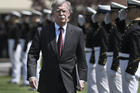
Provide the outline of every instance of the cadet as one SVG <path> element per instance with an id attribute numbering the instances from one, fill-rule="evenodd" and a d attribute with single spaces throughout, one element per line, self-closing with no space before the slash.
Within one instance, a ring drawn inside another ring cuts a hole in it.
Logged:
<path id="1" fill-rule="evenodd" d="M 140 73 L 140 67 L 139 63 L 140 59 L 140 21 L 136 19 L 137 20 L 134 20 L 135 18 L 140 17 L 140 1 L 136 0 L 129 0 L 128 3 L 128 17 L 130 21 L 135 21 L 134 24 L 132 24 L 129 28 L 127 32 L 123 38 L 123 40 L 121 44 L 121 49 L 119 54 L 120 58 L 121 58 L 120 63 L 122 74 L 122 78 L 123 92 L 121 93 L 136 93 L 138 92 L 138 88 Z"/>
<path id="2" fill-rule="evenodd" d="M 122 13 L 120 9 L 126 9 L 127 7 L 118 3 L 114 2 L 111 2 L 111 11 L 112 23 L 115 22 L 112 28 L 112 29 L 111 33 L 109 37 L 108 51 L 107 55 L 108 53 L 107 62 L 107 72 L 109 85 L 110 93 L 122 93 L 122 82 L 121 73 L 119 65 L 119 60 L 117 59 L 118 57 L 120 45 L 122 37 L 124 32 L 125 24 L 125 20 L 127 16 L 126 15 L 122 15 L 119 13 Z M 120 28 L 122 29 L 119 29 Z"/>
<path id="3" fill-rule="evenodd" d="M 14 83 L 19 84 L 20 82 L 20 74 L 21 70 L 20 69 L 21 65 L 20 58 L 21 55 L 20 54 L 22 49 L 19 43 L 20 31 L 21 28 L 19 19 L 21 16 L 21 14 L 20 13 L 16 11 L 12 11 L 11 14 L 11 20 L 10 27 L 8 31 L 8 45 L 9 55 L 12 66 L 12 78 L 10 82 L 10 83 Z"/>
<path id="4" fill-rule="evenodd" d="M 107 18 L 108 18 L 110 10 L 110 6 L 108 5 L 98 5 L 98 8 L 97 17 L 100 17 L 96 19 L 100 19 L 99 21 L 103 22 L 102 23 L 100 26 L 100 28 L 99 28 L 95 37 L 96 43 L 96 47 L 94 47 L 95 55 L 95 59 L 96 65 L 95 69 L 96 73 L 96 80 L 97 86 L 99 93 L 109 93 L 109 89 L 107 76 L 106 67 L 107 52 L 108 40 L 108 36 L 110 32 L 110 29 L 111 25 L 109 20 L 105 20 L 104 17 Z M 103 21 L 104 19 L 104 23 Z"/>
<path id="5" fill-rule="evenodd" d="M 88 14 L 85 14 L 89 16 L 86 18 L 90 28 L 86 29 L 87 30 L 88 30 L 86 34 L 86 58 L 88 66 L 88 93 L 98 93 L 96 82 L 96 78 L 95 67 L 96 66 L 95 62 L 94 49 L 93 50 L 94 44 L 94 36 L 98 27 L 98 25 L 95 19 L 94 20 L 95 16 L 92 15 L 96 15 L 97 11 L 93 9 L 90 7 L 86 7 L 87 11 Z"/>

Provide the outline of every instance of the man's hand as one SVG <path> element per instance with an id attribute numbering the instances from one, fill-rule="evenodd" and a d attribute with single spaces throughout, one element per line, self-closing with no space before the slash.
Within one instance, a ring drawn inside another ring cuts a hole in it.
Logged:
<path id="1" fill-rule="evenodd" d="M 80 81 L 81 89 L 78 91 L 82 91 L 84 89 L 85 85 L 85 81 L 81 80 Z"/>
<path id="2" fill-rule="evenodd" d="M 37 78 L 35 77 L 30 77 L 29 80 L 30 86 L 33 88 L 37 89 L 38 83 L 37 82 Z"/>

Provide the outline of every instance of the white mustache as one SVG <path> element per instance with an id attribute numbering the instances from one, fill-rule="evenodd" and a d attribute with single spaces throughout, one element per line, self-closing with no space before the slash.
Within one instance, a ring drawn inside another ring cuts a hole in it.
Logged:
<path id="1" fill-rule="evenodd" d="M 65 18 L 65 16 L 61 15 L 63 16 L 57 16 L 60 18 Z"/>

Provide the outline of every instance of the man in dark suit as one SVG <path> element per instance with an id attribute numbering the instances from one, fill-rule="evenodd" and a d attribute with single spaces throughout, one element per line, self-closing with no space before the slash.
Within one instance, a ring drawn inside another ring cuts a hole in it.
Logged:
<path id="1" fill-rule="evenodd" d="M 70 15 L 72 11 L 70 2 L 63 0 L 57 0 L 53 2 L 52 7 L 52 15 L 54 18 L 55 22 L 49 25 L 38 31 L 37 32 L 34 38 L 30 49 L 28 55 L 27 69 L 28 77 L 31 86 L 35 88 L 37 88 L 37 80 L 35 76 L 36 70 L 37 59 L 39 58 L 39 52 L 42 51 L 42 68 L 40 72 L 40 77 L 39 81 L 38 90 L 41 93 L 76 93 L 76 87 L 77 81 L 76 76 L 79 76 L 79 82 L 81 87 L 80 89 L 81 91 L 84 87 L 84 81 L 86 81 L 87 77 L 87 67 L 85 59 L 84 44 L 84 42 L 83 33 L 81 29 L 68 23 Z M 77 75 L 75 66 L 76 67 L 78 67 L 78 74 L 80 75 Z"/>

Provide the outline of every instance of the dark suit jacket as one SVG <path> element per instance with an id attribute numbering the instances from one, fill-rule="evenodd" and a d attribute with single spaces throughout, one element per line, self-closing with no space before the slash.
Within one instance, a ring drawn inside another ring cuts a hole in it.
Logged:
<path id="1" fill-rule="evenodd" d="M 39 57 L 39 52 L 42 51 L 42 57 L 43 55 L 42 64 L 42 68 L 40 72 L 40 77 L 38 90 L 41 92 L 50 93 L 57 93 L 57 86 L 59 86 L 59 82 L 60 76 L 61 75 L 64 85 L 68 93 L 75 93 L 76 88 L 76 84 L 75 63 L 77 62 L 80 80 L 85 80 L 86 82 L 87 76 L 87 67 L 85 58 L 84 45 L 85 47 L 83 34 L 81 29 L 77 27 L 70 24 L 67 25 L 64 46 L 62 50 L 62 56 L 60 56 L 59 57 L 57 48 L 55 30 L 54 23 L 52 23 L 45 27 L 40 31 L 36 34 L 34 38 L 30 49 L 28 55 L 27 69 L 28 73 L 28 78 L 36 75 L 36 63 Z M 75 62 L 75 57 L 78 60 L 76 61 Z"/>

